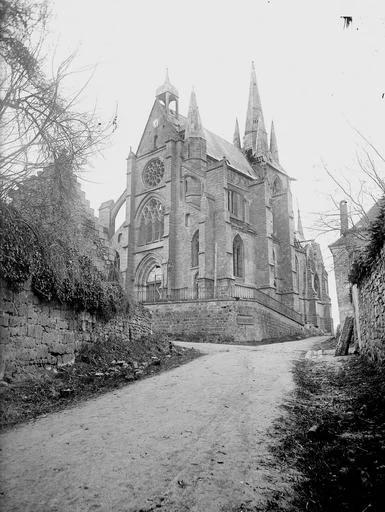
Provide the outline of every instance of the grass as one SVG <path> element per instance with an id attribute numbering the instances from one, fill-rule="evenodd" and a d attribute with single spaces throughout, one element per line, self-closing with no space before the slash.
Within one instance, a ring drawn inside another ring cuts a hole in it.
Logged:
<path id="1" fill-rule="evenodd" d="M 297 390 L 285 405 L 287 413 L 274 427 L 274 434 L 280 441 L 272 449 L 278 460 L 287 471 L 293 493 L 289 508 L 280 497 L 272 500 L 269 510 L 281 511 L 336 512 L 382 512 L 385 508 L 385 368 L 376 366 L 359 357 L 353 356 L 335 364 L 331 364 L 321 360 L 302 359 L 296 362 L 293 372 Z"/>

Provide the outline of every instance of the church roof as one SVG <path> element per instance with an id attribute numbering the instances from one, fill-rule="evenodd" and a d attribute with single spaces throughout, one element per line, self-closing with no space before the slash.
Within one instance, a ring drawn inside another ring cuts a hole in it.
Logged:
<path id="1" fill-rule="evenodd" d="M 217 160 L 221 160 L 224 156 L 228 161 L 231 167 L 252 178 L 256 178 L 256 175 L 253 169 L 241 150 L 228 141 L 204 128 L 203 129 L 204 135 L 207 145 L 207 154 Z M 181 129 L 184 129 L 187 119 L 183 116 L 179 114 L 178 118 Z"/>

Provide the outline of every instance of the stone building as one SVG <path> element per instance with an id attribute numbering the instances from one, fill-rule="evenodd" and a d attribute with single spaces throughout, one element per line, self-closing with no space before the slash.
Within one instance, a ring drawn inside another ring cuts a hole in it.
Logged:
<path id="1" fill-rule="evenodd" d="M 167 73 L 165 81 L 157 90 L 155 100 L 136 153 L 131 150 L 127 160 L 127 187 L 118 200 L 104 202 L 99 209 L 99 221 L 109 233 L 114 247 L 120 255 L 120 267 L 125 279 L 127 290 L 139 300 L 148 304 L 187 301 L 209 301 L 234 300 L 255 301 L 295 321 L 299 325 L 310 323 L 328 331 L 332 330 L 328 281 L 319 246 L 305 241 L 300 221 L 298 230 L 295 229 L 289 176 L 281 165 L 273 122 L 268 138 L 253 64 L 251 74 L 245 131 L 242 144 L 237 120 L 232 143 L 227 141 L 203 127 L 195 94 L 192 90 L 187 118 L 180 113 L 178 91 L 171 83 Z M 114 226 L 117 213 L 125 204 L 126 220 L 116 231 Z"/>
<path id="2" fill-rule="evenodd" d="M 353 225 L 349 215 L 347 200 L 340 201 L 340 237 L 333 243 L 329 247 L 333 257 L 333 261 L 335 277 L 339 314 L 339 319 L 342 327 L 346 317 L 354 315 L 352 291 L 352 285 L 349 279 L 349 275 L 352 263 L 356 254 L 368 241 L 368 225 L 375 219 L 379 212 L 379 202 L 376 203 Z"/>

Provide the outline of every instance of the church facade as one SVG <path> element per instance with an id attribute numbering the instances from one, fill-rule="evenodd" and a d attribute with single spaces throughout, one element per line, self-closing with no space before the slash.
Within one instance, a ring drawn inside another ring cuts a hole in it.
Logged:
<path id="1" fill-rule="evenodd" d="M 187 117 L 180 114 L 178 92 L 167 76 L 164 84 L 157 89 L 155 100 L 136 153 L 131 150 L 127 160 L 127 187 L 118 200 L 103 203 L 99 211 L 99 220 L 108 233 L 119 257 L 119 264 L 128 291 L 135 299 L 148 304 L 187 301 L 243 300 L 256 301 L 289 316 L 301 325 L 310 323 L 328 332 L 332 330 L 327 274 L 318 244 L 305 242 L 300 219 L 295 227 L 289 176 L 280 164 L 276 137 L 273 123 L 268 137 L 253 65 L 251 75 L 245 131 L 242 144 L 237 121 L 232 143 L 207 130 L 202 124 L 195 92 L 192 92 Z M 116 214 L 125 204 L 126 220 L 116 231 L 114 225 Z"/>

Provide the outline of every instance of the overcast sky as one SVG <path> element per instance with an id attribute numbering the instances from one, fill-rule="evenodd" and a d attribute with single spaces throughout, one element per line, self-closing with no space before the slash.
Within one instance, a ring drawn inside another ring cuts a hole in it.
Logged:
<path id="1" fill-rule="evenodd" d="M 221 0 L 140 0 L 50 0 L 52 14 L 47 50 L 54 51 L 56 64 L 74 50 L 78 51 L 74 69 L 89 69 L 72 77 L 69 86 L 76 90 L 95 65 L 94 75 L 77 108 L 96 108 L 103 120 L 112 117 L 118 105 L 118 127 L 102 157 L 95 158 L 85 175 L 84 188 L 93 208 L 97 209 L 102 201 L 118 198 L 125 186 L 125 167 L 130 145 L 136 150 L 155 96 L 155 90 L 164 80 L 165 68 L 169 67 L 170 79 L 180 92 L 180 112 L 186 114 L 191 87 L 195 87 L 202 121 L 206 128 L 231 141 L 237 115 L 243 135 L 247 103 L 251 60 L 255 61 L 258 82 L 267 128 L 274 119 L 281 162 L 288 174 L 298 180 L 293 184 L 294 208 L 300 206 L 307 237 L 315 235 L 308 230 L 316 220 L 312 213 L 329 208 L 327 196 L 336 189 L 324 173 L 323 164 L 336 173 L 358 180 L 356 154 L 363 142 L 353 129 L 358 129 L 385 155 L 385 0 L 240 0 L 236 2 Z M 326 266 L 331 269 L 331 260 L 327 245 L 336 235 L 320 238 Z M 350 16 L 354 19 L 347 29 L 341 16 Z"/>

